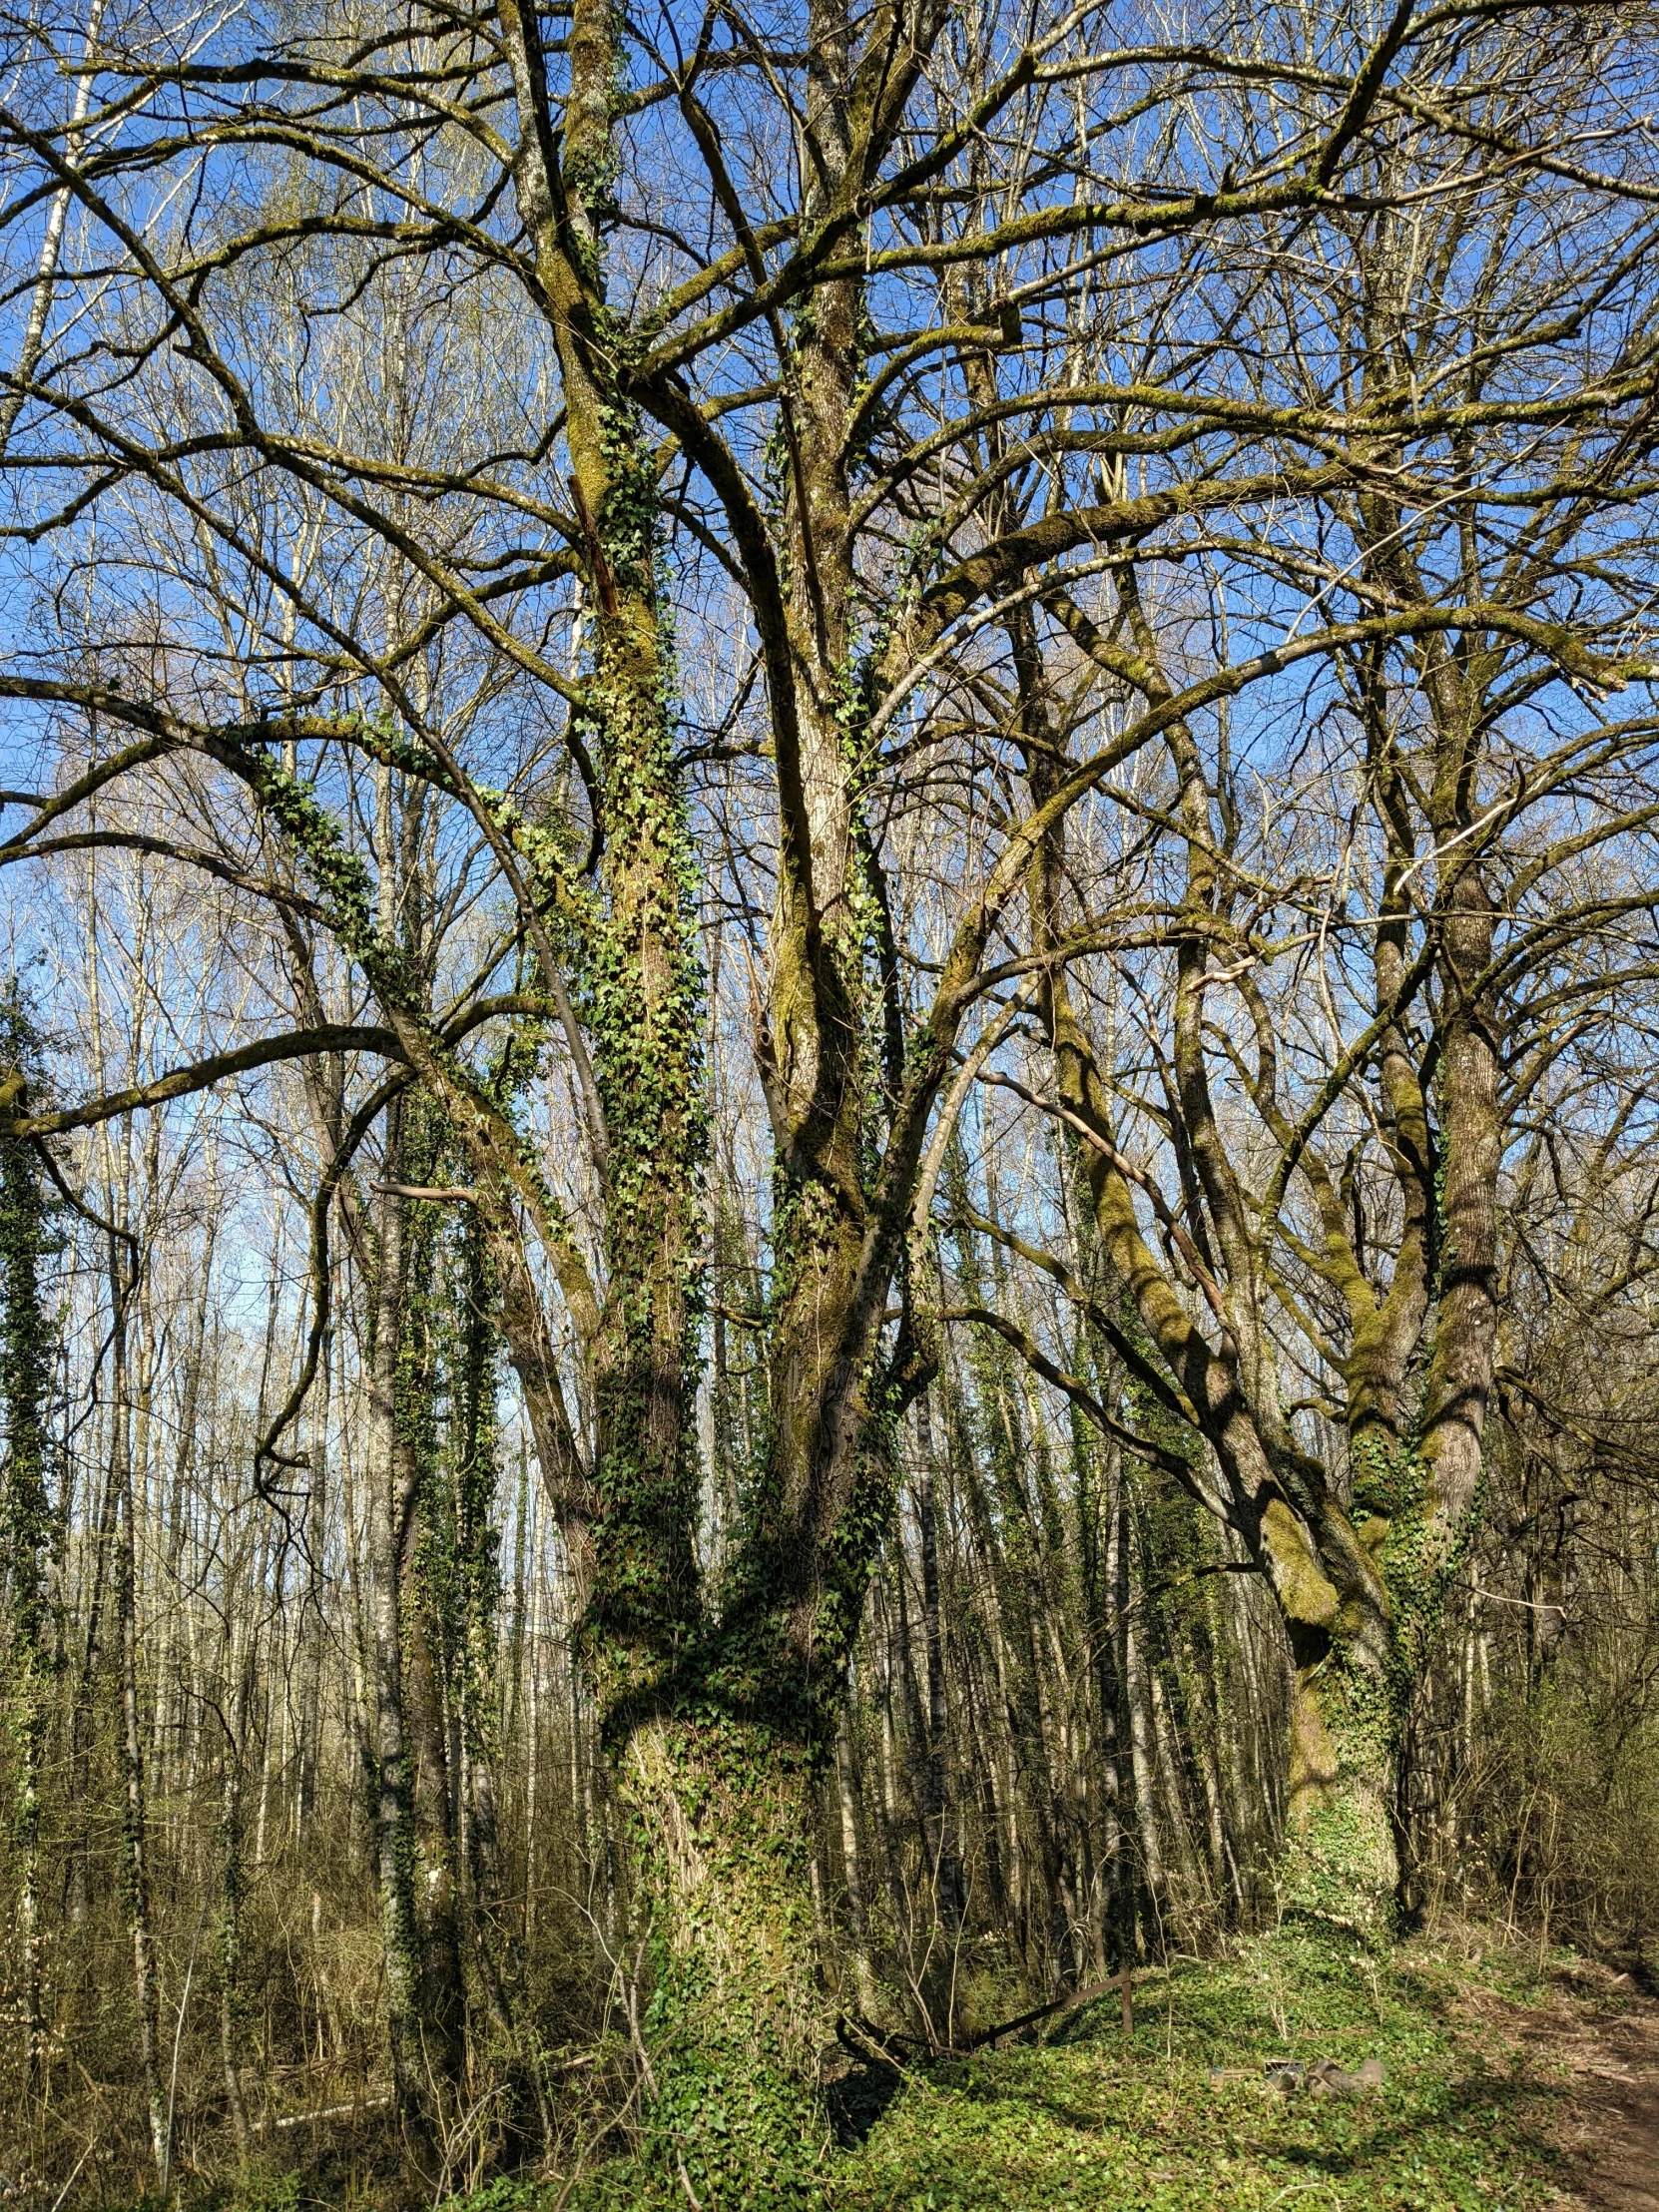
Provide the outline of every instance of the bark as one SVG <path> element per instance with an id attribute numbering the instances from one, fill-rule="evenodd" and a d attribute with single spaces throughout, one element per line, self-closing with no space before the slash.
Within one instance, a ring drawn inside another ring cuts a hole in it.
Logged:
<path id="1" fill-rule="evenodd" d="M 690 1292 L 702 1251 L 699 1201 L 704 1135 L 699 972 L 687 895 L 691 865 L 668 702 L 674 670 L 657 600 L 656 484 L 636 403 L 625 389 L 603 275 L 615 84 L 627 66 L 617 46 L 622 22 L 605 0 L 577 0 L 569 35 L 570 92 L 556 142 L 536 15 L 511 0 L 501 11 L 518 107 L 517 189 L 557 346 L 593 637 L 584 726 L 592 745 L 603 833 L 601 916 L 592 945 L 593 1103 L 605 1190 L 605 1289 L 589 1342 L 597 1432 L 583 1648 L 621 1735 L 628 1704 L 644 1709 L 669 1680 L 699 1602 L 692 1539 L 698 1490 L 691 1441 Z M 503 1237 L 504 1327 L 519 1372 L 554 1373 L 550 1359 L 526 1359 L 526 1337 L 537 1337 L 538 1301 L 512 1268 L 513 1232 Z"/>
<path id="2" fill-rule="evenodd" d="M 1283 1877 L 1287 1901 L 1370 1936 L 1377 1916 L 1392 1899 L 1399 1872 L 1392 1821 L 1395 1738 L 1387 1681 L 1354 1665 L 1349 1652 L 1294 1621 L 1291 1635 L 1295 1683 L 1289 1754 L 1288 1823 L 1292 1848 Z"/>
<path id="3" fill-rule="evenodd" d="M 1425 1391 L 1421 1449 L 1433 1483 L 1430 1507 L 1440 1547 L 1448 1546 L 1477 1498 L 1483 1462 L 1482 1446 L 1497 1345 L 1497 1186 L 1503 1146 L 1498 1087 L 1503 1042 L 1495 1010 L 1478 980 L 1493 957 L 1493 901 L 1475 865 L 1457 867 L 1444 889 L 1444 971 L 1453 1002 L 1444 1038 L 1439 1139 L 1443 1166 L 1440 1283 L 1433 1356 Z"/>
<path id="4" fill-rule="evenodd" d="M 122 1779 L 122 1872 L 132 1958 L 139 2047 L 139 2074 L 157 2177 L 165 2199 L 169 2186 L 171 2155 L 169 2115 L 160 2077 L 159 2008 L 150 1890 L 150 1854 L 141 1698 L 138 1664 L 136 1533 L 130 1407 L 127 1312 L 132 1289 L 111 1236 L 110 1283 L 115 1314 L 111 1348 L 111 1487 L 116 1507 L 115 1597 L 120 1697 L 120 1768 Z"/>
<path id="5" fill-rule="evenodd" d="M 390 1189 L 381 1194 L 376 1216 L 377 1246 L 369 1368 L 369 1416 L 365 1473 L 370 1610 L 372 1803 L 388 2032 L 397 2110 L 411 2154 L 419 2165 L 433 2159 L 433 2082 L 422 2028 L 422 1950 L 415 1885 L 417 1858 L 411 1765 L 404 1709 L 401 1601 L 403 1512 L 408 1502 L 407 1446 L 399 1436 L 398 1362 L 404 1304 L 406 1201 Z M 399 1099 L 388 1110 L 384 1156 L 387 1183 L 401 1180 L 403 1106 Z"/>
<path id="6" fill-rule="evenodd" d="M 658 1719 L 635 1731 L 626 1750 L 623 1783 L 640 1831 L 639 1860 L 650 1898 L 653 1962 L 650 2129 L 656 2157 L 701 2205 L 738 2208 L 762 2201 L 804 2205 L 822 2202 L 820 2175 L 830 2138 L 818 2092 L 821 2056 L 831 2038 L 818 1971 L 809 1875 L 810 1759 L 763 1728 L 720 1720 L 699 1724 Z"/>

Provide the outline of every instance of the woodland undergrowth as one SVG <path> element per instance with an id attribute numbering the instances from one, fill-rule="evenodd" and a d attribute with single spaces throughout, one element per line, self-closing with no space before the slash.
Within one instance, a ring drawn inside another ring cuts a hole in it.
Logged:
<path id="1" fill-rule="evenodd" d="M 1471 2024 L 1472 1997 L 1521 2007 L 1573 1977 L 1575 1954 L 1505 1933 L 1461 1928 L 1379 1954 L 1286 1928 L 1245 1941 L 1219 1959 L 1180 1958 L 1137 1982 L 1134 2031 L 1124 2039 L 1116 1991 L 1069 2014 L 1051 2033 L 914 2065 L 851 2067 L 832 2099 L 841 2138 L 824 2167 L 824 2202 L 845 2212 L 1002 2212 L 1002 2208 L 1145 2207 L 1170 2212 L 1223 2204 L 1251 2212 L 1294 2203 L 1375 2212 L 1513 2212 L 1558 2204 L 1573 2179 L 1561 2146 L 1564 2079 L 1528 2044 Z M 452 2205 L 454 2212 L 610 2212 L 655 2201 L 650 2184 L 625 2154 L 576 2172 L 498 2180 Z M 1269 2069 L 1287 2061 L 1357 2070 L 1370 2058 L 1382 2063 L 1382 2087 L 1357 2094 L 1281 2090 Z M 1627 1980 L 1573 2002 L 1602 2010 L 1629 2002 Z M 687 2198 L 674 2183 L 660 2184 L 664 2206 Z"/>

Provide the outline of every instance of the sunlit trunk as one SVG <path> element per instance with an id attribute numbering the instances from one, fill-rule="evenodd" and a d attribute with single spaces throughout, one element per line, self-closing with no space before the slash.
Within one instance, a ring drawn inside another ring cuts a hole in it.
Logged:
<path id="1" fill-rule="evenodd" d="M 650 1900 L 654 1983 L 649 2016 L 653 2098 L 647 2122 L 656 2154 L 698 2204 L 733 2211 L 759 2203 L 811 2204 L 821 2196 L 817 2174 L 830 2145 L 817 2087 L 831 2028 L 818 1969 L 809 1868 L 810 1765 L 799 1749 L 759 1724 L 659 1720 L 634 1731 L 623 1764 L 626 1795 L 638 1824 L 640 1872 Z"/>
<path id="2" fill-rule="evenodd" d="M 397 1421 L 397 1365 L 403 1315 L 405 1200 L 389 1190 L 380 1199 L 376 1222 L 378 1247 L 369 1368 L 369 1413 L 366 1476 L 370 1599 L 371 1707 L 369 1721 L 375 1849 L 388 2035 L 399 2118 L 417 2163 L 432 2156 L 431 2082 L 421 2025 L 421 1950 L 413 1883 L 416 1860 L 410 1765 L 404 1712 L 399 1529 L 402 1460 Z M 399 1100 L 388 1114 L 384 1161 L 388 1183 L 398 1178 L 402 1163 L 402 1108 Z"/>

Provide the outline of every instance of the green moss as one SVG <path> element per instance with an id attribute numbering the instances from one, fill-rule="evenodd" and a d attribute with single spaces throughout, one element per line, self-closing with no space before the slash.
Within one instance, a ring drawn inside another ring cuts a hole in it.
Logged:
<path id="1" fill-rule="evenodd" d="M 603 2171 L 576 2201 L 587 2208 L 694 2201 L 714 2212 L 750 2207 L 805 2212 L 822 2204 L 829 2131 L 813 2084 L 818 2050 L 829 2037 L 814 1967 L 814 1933 L 807 1874 L 809 1760 L 768 1728 L 710 1715 L 650 1724 L 632 1737 L 623 1769 L 649 1936 L 653 1987 L 641 2024 L 649 2061 L 634 2154 Z"/>

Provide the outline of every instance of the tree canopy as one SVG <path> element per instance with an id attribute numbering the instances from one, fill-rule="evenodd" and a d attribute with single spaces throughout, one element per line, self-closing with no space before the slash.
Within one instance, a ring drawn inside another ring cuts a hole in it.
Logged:
<path id="1" fill-rule="evenodd" d="M 85 1923 L 105 1870 L 51 1898 L 48 1856 L 77 1796 L 119 1804 L 139 2089 L 164 2197 L 176 2138 L 155 1953 L 156 1883 L 218 1916 L 227 2124 L 250 2141 L 239 1958 L 268 1817 L 304 1853 L 344 1820 L 378 1931 L 394 2111 L 413 2170 L 451 2182 L 457 2117 L 494 2055 L 501 2140 L 549 2126 L 541 2036 L 605 1983 L 530 1941 L 537 1859 L 605 1867 L 597 1941 L 628 1987 L 642 2171 L 699 2205 L 815 2200 L 834 2014 L 951 2041 L 960 1943 L 1011 1941 L 1032 1982 L 1121 1968 L 1171 1927 L 1290 1912 L 1368 1941 L 1477 1876 L 1476 1733 L 1496 1711 L 1489 1614 L 1518 1607 L 1517 1684 L 1532 1698 L 1607 1559 L 1631 1562 L 1573 1663 L 1640 1670 L 1653 1563 L 1650 1453 L 1658 646 L 1652 528 L 1659 389 L 1652 8 L 1478 0 L 1341 6 L 658 5 L 182 10 L 95 0 L 3 17 L 0 429 L 9 1001 L 0 1110 L 9 1773 L 26 2078 L 45 2082 L 63 2005 L 46 1927 Z M 893 1727 L 903 1734 L 915 1856 L 901 1865 Z"/>

